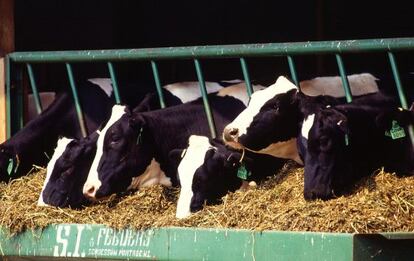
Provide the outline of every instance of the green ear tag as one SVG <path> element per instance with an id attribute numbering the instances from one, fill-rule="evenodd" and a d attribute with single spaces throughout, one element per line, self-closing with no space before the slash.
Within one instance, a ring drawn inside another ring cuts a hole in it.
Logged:
<path id="1" fill-rule="evenodd" d="M 142 136 L 143 128 L 142 126 L 141 128 L 138 135 L 137 139 L 136 144 L 137 145 L 141 144 L 142 140 Z"/>
<path id="2" fill-rule="evenodd" d="M 251 172 L 246 169 L 244 165 L 245 164 L 241 164 L 241 165 L 238 169 L 237 173 L 237 177 L 243 180 L 247 180 L 248 177 L 251 176 Z"/>
<path id="3" fill-rule="evenodd" d="M 392 127 L 390 131 L 386 131 L 385 134 L 385 136 L 391 137 L 393 140 L 401 138 L 404 138 L 406 136 L 405 131 L 401 126 L 399 126 L 397 121 L 393 120 L 392 123 Z"/>
<path id="4" fill-rule="evenodd" d="M 345 134 L 345 145 L 348 146 L 349 144 L 349 138 L 348 134 Z"/>
<path id="5" fill-rule="evenodd" d="M 13 173 L 13 168 L 14 162 L 12 158 L 10 158 L 8 163 L 7 172 L 10 177 Z"/>

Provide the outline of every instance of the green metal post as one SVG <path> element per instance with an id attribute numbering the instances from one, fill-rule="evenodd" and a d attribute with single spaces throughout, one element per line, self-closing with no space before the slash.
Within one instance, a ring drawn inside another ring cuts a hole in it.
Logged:
<path id="1" fill-rule="evenodd" d="M 296 86 L 300 87 L 295 66 L 294 61 L 292 56 L 288 55 L 287 57 L 288 61 L 288 63 L 291 75 L 293 81 Z"/>
<path id="2" fill-rule="evenodd" d="M 211 134 L 211 137 L 214 138 L 218 135 L 216 135 L 216 130 L 213 117 L 212 114 L 207 95 L 207 93 L 204 78 L 202 72 L 200 63 L 198 59 L 194 59 L 194 62 L 200 87 L 201 92 L 205 110 L 207 117 L 210 130 Z"/>
<path id="3" fill-rule="evenodd" d="M 343 87 L 344 89 L 347 102 L 351 102 L 352 100 L 352 95 L 349 84 L 345 68 L 342 58 L 339 54 L 335 54 L 338 67 L 339 71 L 342 81 Z"/>
<path id="4" fill-rule="evenodd" d="M 37 113 L 40 114 L 42 111 L 42 106 L 39 94 L 37 87 L 33 70 L 31 64 L 27 63 L 26 65 L 30 82 L 34 99 Z"/>
<path id="5" fill-rule="evenodd" d="M 22 66 L 17 65 L 15 68 L 16 81 L 15 82 L 14 95 L 13 95 L 15 100 L 14 104 L 14 108 L 15 110 L 13 118 L 17 120 L 16 124 L 12 130 L 12 134 L 23 128 L 24 124 L 23 117 L 23 71 Z"/>
<path id="6" fill-rule="evenodd" d="M 85 137 L 88 135 L 84 119 L 83 114 L 78 96 L 78 95 L 75 83 L 71 66 L 69 63 L 65 63 L 66 65 L 67 72 L 71 88 L 75 104 L 75 106 L 77 113 L 78 119 L 83 137 Z"/>
<path id="7" fill-rule="evenodd" d="M 155 61 L 151 60 L 151 64 L 154 78 L 159 99 L 161 108 L 165 108 L 166 107 L 163 94 L 161 83 L 158 71 L 157 65 Z"/>
<path id="8" fill-rule="evenodd" d="M 387 52 L 388 56 L 389 62 L 390 63 L 393 75 L 396 85 L 400 101 L 401 107 L 408 110 L 408 106 L 406 98 L 401 82 L 397 65 L 395 57 L 393 53 L 391 52 Z M 409 124 L 408 129 L 409 134 L 413 147 L 414 145 L 414 126 Z"/>
<path id="9" fill-rule="evenodd" d="M 112 63 L 111 62 L 107 62 L 108 67 L 112 83 L 114 94 L 115 100 L 117 104 L 120 104 L 121 102 L 121 100 L 118 87 L 115 71 Z"/>
<path id="10" fill-rule="evenodd" d="M 245 58 L 241 57 L 243 58 L 240 58 L 240 61 L 246 85 L 246 88 L 248 96 L 249 97 L 251 96 L 253 92 L 253 88 L 252 87 L 248 70 L 247 64 Z"/>
<path id="11" fill-rule="evenodd" d="M 397 89 L 401 105 L 404 109 L 407 109 L 408 107 L 406 99 L 404 92 L 399 75 L 398 69 L 394 54 L 392 52 L 388 52 L 388 56 L 389 62 L 390 63 L 393 75 Z"/>
<path id="12" fill-rule="evenodd" d="M 11 136 L 11 67 L 10 63 L 11 63 L 9 55 L 7 55 L 6 58 L 5 63 L 6 63 L 5 67 L 6 73 L 6 137 L 8 140 Z"/>

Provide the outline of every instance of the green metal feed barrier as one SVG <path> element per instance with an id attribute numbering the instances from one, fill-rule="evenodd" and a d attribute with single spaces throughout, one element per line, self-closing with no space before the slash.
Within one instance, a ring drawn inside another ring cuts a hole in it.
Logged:
<path id="1" fill-rule="evenodd" d="M 11 74 L 14 70 L 16 75 L 21 74 L 22 69 L 18 66 L 11 67 L 11 64 L 25 63 L 32 87 L 37 108 L 42 108 L 35 84 L 34 74 L 30 64 L 37 63 L 65 63 L 75 102 L 79 121 L 83 134 L 87 135 L 80 105 L 78 101 L 76 86 L 74 86 L 74 77 L 69 63 L 82 62 L 107 62 L 110 76 L 113 82 L 114 93 L 116 102 L 121 102 L 114 66 L 111 62 L 126 61 L 150 61 L 152 68 L 157 90 L 160 100 L 161 107 L 165 107 L 162 92 L 160 78 L 156 64 L 156 60 L 189 59 L 194 60 L 196 70 L 212 137 L 216 136 L 214 124 L 206 93 L 203 74 L 201 68 L 200 59 L 206 59 L 239 58 L 244 78 L 246 82 L 247 93 L 251 95 L 252 89 L 247 65 L 245 57 L 258 57 L 281 56 L 287 57 L 292 79 L 297 84 L 298 78 L 295 68 L 293 56 L 300 55 L 334 54 L 336 58 L 340 75 L 342 80 L 347 100 L 352 100 L 345 69 L 341 54 L 371 52 L 386 52 L 392 69 L 402 107 L 407 108 L 406 98 L 400 80 L 396 60 L 393 53 L 394 51 L 414 50 L 414 38 L 395 38 L 391 39 L 371 39 L 365 40 L 331 41 L 300 42 L 292 43 L 249 44 L 237 45 L 179 47 L 108 50 L 64 51 L 34 52 L 16 52 L 9 55 L 6 60 L 6 66 L 7 74 L 6 78 L 7 118 L 7 137 L 12 136 L 12 123 L 16 130 L 23 128 L 22 113 L 22 106 L 18 104 L 15 118 L 19 119 L 19 122 L 11 122 L 12 117 L 10 108 L 11 98 Z M 17 97 L 21 88 L 16 82 Z"/>
<path id="2" fill-rule="evenodd" d="M 166 228 L 137 231 L 127 229 L 118 231 L 99 225 L 61 224 L 47 227 L 44 231 L 25 232 L 9 239 L 5 229 L 0 230 L 0 254 L 9 257 L 63 257 L 86 258 L 125 259 L 194 260 L 336 260 L 396 259 L 400 260 L 411 259 L 414 255 L 414 234 L 356 234 L 281 232 L 273 231 L 255 232 L 243 230 Z M 42 110 L 32 65 L 36 63 L 56 63 L 65 64 L 83 136 L 87 135 L 71 65 L 78 62 L 107 62 L 109 75 L 113 82 L 114 94 L 117 104 L 122 101 L 118 88 L 117 78 L 113 62 L 130 61 L 147 61 L 151 66 L 161 107 L 165 107 L 157 61 L 162 60 L 186 59 L 193 60 L 212 137 L 216 136 L 213 119 L 209 104 L 201 65 L 202 59 L 238 58 L 246 85 L 246 90 L 249 96 L 253 92 L 246 57 L 286 57 L 292 80 L 298 85 L 298 76 L 295 68 L 294 57 L 300 55 L 330 54 L 335 57 L 348 102 L 352 100 L 342 55 L 350 53 L 377 52 L 387 56 L 389 60 L 402 108 L 407 109 L 408 105 L 400 79 L 394 52 L 414 50 L 414 38 L 361 40 L 231 45 L 111 50 L 29 52 L 15 52 L 6 57 L 6 86 L 7 136 L 10 137 L 14 132 L 23 127 L 22 112 L 22 87 L 21 82 L 23 67 L 26 66 L 38 113 Z M 410 136 L 414 142 L 414 135 L 411 127 Z"/>

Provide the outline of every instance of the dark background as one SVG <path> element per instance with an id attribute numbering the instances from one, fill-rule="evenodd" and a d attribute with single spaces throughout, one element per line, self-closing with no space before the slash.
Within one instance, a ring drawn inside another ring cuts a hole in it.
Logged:
<path id="1" fill-rule="evenodd" d="M 16 51 L 103 49 L 228 44 L 282 42 L 324 40 L 406 37 L 414 36 L 414 17 L 410 1 L 328 1 L 227 0 L 191 1 L 187 0 L 165 1 L 156 0 L 142 1 L 122 0 L 118 1 L 94 0 L 74 0 L 70 1 L 56 0 L 16 0 L 15 5 L 15 39 Z M 343 56 L 348 73 L 370 72 L 379 77 L 391 77 L 385 53 L 350 55 Z M 259 59 L 247 59 L 251 73 L 251 78 L 263 84 L 272 82 L 281 74 L 289 74 L 286 58 L 261 58 Z M 295 58 L 300 79 L 323 75 L 337 75 L 338 71 L 334 56 L 307 56 Z M 203 60 L 202 64 L 206 80 L 217 80 L 243 78 L 238 60 Z M 160 61 L 160 73 L 163 84 L 176 81 L 197 80 L 192 61 Z M 35 71 L 43 88 L 56 88 L 67 82 L 64 65 L 41 66 L 37 65 Z M 149 63 L 138 62 L 115 65 L 120 78 L 131 79 L 153 79 Z M 88 77 L 107 77 L 108 73 L 105 65 L 75 64 L 75 73 L 78 80 Z M 397 59 L 402 75 L 414 70 L 412 66 L 412 55 L 407 53 L 397 53 Z"/>

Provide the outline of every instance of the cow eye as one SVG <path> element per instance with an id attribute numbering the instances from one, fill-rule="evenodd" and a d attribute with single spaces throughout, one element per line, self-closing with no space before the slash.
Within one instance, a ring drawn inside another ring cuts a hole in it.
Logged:
<path id="1" fill-rule="evenodd" d="M 121 136 L 117 134 L 113 134 L 111 137 L 111 142 L 118 142 L 121 138 Z"/>
<path id="2" fill-rule="evenodd" d="M 320 148 L 322 151 L 326 151 L 330 149 L 331 145 L 331 141 L 328 137 L 324 136 L 322 136 L 319 141 L 320 145 Z"/>

